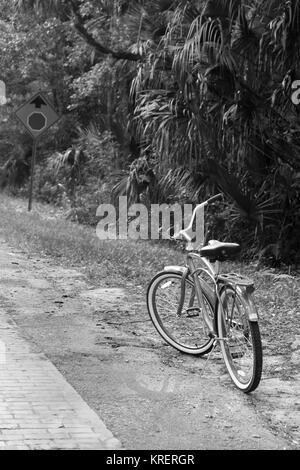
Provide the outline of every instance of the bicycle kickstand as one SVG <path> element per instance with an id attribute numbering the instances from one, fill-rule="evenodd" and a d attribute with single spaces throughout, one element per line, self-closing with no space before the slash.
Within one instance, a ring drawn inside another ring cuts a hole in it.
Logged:
<path id="1" fill-rule="evenodd" d="M 206 369 L 207 369 L 208 363 L 212 354 L 214 351 L 216 347 L 218 342 L 218 338 L 215 338 L 213 344 L 213 346 L 207 357 L 205 364 L 203 367 L 201 372 L 199 378 L 202 378 Z"/>

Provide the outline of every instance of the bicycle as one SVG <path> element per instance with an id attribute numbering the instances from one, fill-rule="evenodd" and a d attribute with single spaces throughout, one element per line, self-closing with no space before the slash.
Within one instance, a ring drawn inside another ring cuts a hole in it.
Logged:
<path id="1" fill-rule="evenodd" d="M 194 209 L 189 226 L 175 234 L 172 238 L 185 240 L 188 244 L 187 248 L 186 266 L 167 266 L 153 277 L 149 284 L 147 292 L 147 305 L 149 314 L 155 328 L 166 342 L 181 352 L 201 356 L 210 352 L 219 344 L 226 367 L 232 380 L 239 390 L 248 393 L 256 389 L 261 379 L 262 369 L 262 346 L 258 320 L 258 313 L 253 299 L 254 283 L 252 279 L 233 272 L 221 274 L 220 262 L 235 259 L 240 251 L 240 245 L 236 243 L 225 243 L 213 240 L 196 250 L 190 248 L 191 240 L 191 233 L 196 214 L 206 206 L 218 200 L 223 195 L 219 194 L 198 205 Z M 200 264 L 199 268 L 195 266 L 196 259 Z"/>

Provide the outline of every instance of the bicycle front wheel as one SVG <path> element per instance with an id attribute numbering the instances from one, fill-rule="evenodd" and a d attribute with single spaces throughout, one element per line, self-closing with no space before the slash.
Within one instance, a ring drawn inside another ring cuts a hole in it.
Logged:
<path id="1" fill-rule="evenodd" d="M 147 304 L 150 317 L 156 329 L 166 342 L 178 350 L 187 354 L 200 355 L 207 353 L 212 349 L 214 340 L 209 335 L 209 330 L 203 318 L 203 313 L 198 304 L 194 284 L 191 280 L 187 279 L 182 283 L 182 275 L 173 272 L 165 271 L 158 274 L 154 277 L 149 285 L 147 295 Z M 204 304 L 212 320 L 214 316 L 213 297 L 207 292 L 203 291 L 203 296 Z"/>
<path id="2" fill-rule="evenodd" d="M 260 381 L 262 372 L 262 346 L 260 333 L 258 323 L 254 321 L 250 321 L 248 312 L 251 307 L 252 302 L 249 304 L 247 299 L 243 295 L 241 291 L 237 291 L 232 286 L 225 286 L 221 292 L 218 313 L 218 329 L 221 349 L 226 367 L 232 380 L 238 388 L 246 393 L 248 393 L 256 389 Z"/>

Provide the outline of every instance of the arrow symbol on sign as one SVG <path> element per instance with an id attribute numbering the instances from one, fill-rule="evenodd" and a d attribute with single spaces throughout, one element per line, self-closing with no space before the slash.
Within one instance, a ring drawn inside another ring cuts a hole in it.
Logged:
<path id="1" fill-rule="evenodd" d="M 38 97 L 34 99 L 34 100 L 30 102 L 30 104 L 34 104 L 36 108 L 41 108 L 42 105 L 47 105 L 43 99 L 39 96 Z"/>

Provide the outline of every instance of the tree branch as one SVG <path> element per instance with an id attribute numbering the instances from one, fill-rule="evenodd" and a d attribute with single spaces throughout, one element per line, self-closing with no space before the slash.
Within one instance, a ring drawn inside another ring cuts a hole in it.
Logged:
<path id="1" fill-rule="evenodd" d="M 103 45 L 96 40 L 93 35 L 88 32 L 84 25 L 84 21 L 80 13 L 78 4 L 76 4 L 74 0 L 71 0 L 71 6 L 75 17 L 74 26 L 76 30 L 84 39 L 88 44 L 94 48 L 99 52 L 103 54 L 110 55 L 117 60 L 123 60 L 138 61 L 142 59 L 142 57 L 140 54 L 136 54 L 126 51 L 115 51 Z"/>

